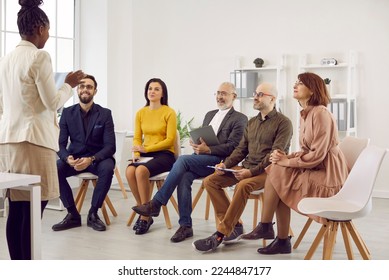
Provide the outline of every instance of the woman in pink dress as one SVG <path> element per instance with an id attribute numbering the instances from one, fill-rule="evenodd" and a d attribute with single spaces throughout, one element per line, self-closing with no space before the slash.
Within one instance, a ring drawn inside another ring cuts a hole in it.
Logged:
<path id="1" fill-rule="evenodd" d="M 303 197 L 329 197 L 335 195 L 340 189 L 345 181 L 348 174 L 348 170 L 345 158 L 338 146 L 338 132 L 336 122 L 331 112 L 327 109 L 330 99 L 323 80 L 317 75 L 313 73 L 303 73 L 298 75 L 298 79 L 295 84 L 293 96 L 299 103 L 302 108 L 300 115 L 300 126 L 299 141 L 301 150 L 288 155 L 278 150 L 273 151 L 270 157 L 271 165 L 266 169 L 267 175 L 264 194 L 264 209 L 261 217 L 261 221 L 252 232 L 242 237 L 244 239 L 257 239 L 261 238 L 274 239 L 274 233 L 272 221 L 275 212 L 277 219 L 277 237 L 266 247 L 258 249 L 259 254 L 266 254 L 291 253 L 291 246 L 289 234 L 291 208 L 297 212 L 297 204 Z M 310 217 L 319 222 L 319 217 Z"/>

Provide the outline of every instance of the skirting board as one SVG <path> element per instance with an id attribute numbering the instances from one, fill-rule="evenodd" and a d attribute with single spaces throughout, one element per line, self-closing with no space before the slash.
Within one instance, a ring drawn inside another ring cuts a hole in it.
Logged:
<path id="1" fill-rule="evenodd" d="M 372 196 L 376 198 L 389 198 L 389 191 L 383 190 L 373 190 L 373 192 Z"/>

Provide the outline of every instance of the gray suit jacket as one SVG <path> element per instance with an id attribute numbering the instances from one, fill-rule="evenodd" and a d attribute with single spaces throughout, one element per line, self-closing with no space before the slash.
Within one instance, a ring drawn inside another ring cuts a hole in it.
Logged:
<path id="1" fill-rule="evenodd" d="M 223 120 L 221 124 L 217 133 L 217 137 L 220 143 L 219 145 L 209 146 L 212 155 L 216 155 L 222 157 L 226 157 L 230 155 L 235 148 L 239 143 L 243 135 L 245 127 L 246 127 L 248 120 L 247 116 L 242 113 L 236 111 L 232 107 Z M 218 110 L 214 110 L 209 112 L 205 115 L 204 120 L 202 126 L 208 126 Z"/>

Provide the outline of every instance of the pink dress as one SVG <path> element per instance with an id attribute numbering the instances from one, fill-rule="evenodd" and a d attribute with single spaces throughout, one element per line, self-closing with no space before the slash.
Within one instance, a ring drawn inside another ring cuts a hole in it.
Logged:
<path id="1" fill-rule="evenodd" d="M 290 154 L 287 161 L 281 162 L 282 166 L 278 164 L 271 164 L 266 168 L 267 178 L 271 182 L 278 194 L 281 200 L 292 209 L 298 212 L 297 205 L 302 198 L 307 197 L 329 197 L 335 195 L 343 185 L 348 175 L 348 170 L 346 160 L 338 145 L 338 132 L 335 119 L 325 106 L 308 106 L 306 109 L 301 111 L 299 140 L 301 151 Z M 320 219 L 316 216 L 311 217 L 320 223 Z"/>

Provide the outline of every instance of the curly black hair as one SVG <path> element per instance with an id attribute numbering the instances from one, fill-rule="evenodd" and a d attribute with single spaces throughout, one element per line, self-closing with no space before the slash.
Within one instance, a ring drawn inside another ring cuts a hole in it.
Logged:
<path id="1" fill-rule="evenodd" d="M 43 0 L 19 0 L 19 5 L 21 5 L 21 9 L 18 13 L 17 23 L 20 35 L 23 36 L 33 35 L 37 27 L 42 25 L 46 26 L 50 23 L 48 18 L 45 12 L 38 7 L 43 4 Z"/>

